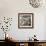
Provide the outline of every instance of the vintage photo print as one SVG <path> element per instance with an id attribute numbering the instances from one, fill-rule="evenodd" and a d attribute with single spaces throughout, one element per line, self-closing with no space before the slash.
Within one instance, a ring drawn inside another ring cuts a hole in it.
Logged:
<path id="1" fill-rule="evenodd" d="M 18 27 L 21 28 L 33 28 L 33 13 L 19 13 L 18 16 Z"/>

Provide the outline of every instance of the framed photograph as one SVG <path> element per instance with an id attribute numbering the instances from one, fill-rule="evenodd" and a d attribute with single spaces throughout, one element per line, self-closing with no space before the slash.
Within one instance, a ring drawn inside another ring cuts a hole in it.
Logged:
<path id="1" fill-rule="evenodd" d="M 34 21 L 33 13 L 18 13 L 18 28 L 28 28 L 26 29 L 31 28 L 33 28 L 35 26 L 33 25 Z"/>

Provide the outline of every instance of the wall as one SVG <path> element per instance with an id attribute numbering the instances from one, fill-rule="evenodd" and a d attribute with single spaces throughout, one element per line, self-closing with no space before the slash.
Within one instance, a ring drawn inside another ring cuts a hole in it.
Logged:
<path id="1" fill-rule="evenodd" d="M 8 17 L 12 17 L 13 18 L 12 22 L 13 20 L 12 25 L 10 31 L 7 32 L 11 35 L 13 35 L 10 37 L 14 37 L 14 40 L 16 37 L 16 40 L 26 40 L 30 38 L 28 37 L 32 37 L 35 33 L 37 35 L 37 39 L 42 40 L 43 40 L 45 39 L 46 41 L 45 37 L 45 33 L 46 35 L 45 30 L 45 23 L 44 19 L 45 21 L 45 16 L 43 15 L 46 15 L 45 11 L 46 13 L 46 6 L 44 4 L 43 7 L 37 8 L 35 8 L 31 7 L 28 0 L 0 0 L 0 18 L 5 16 Z M 32 29 L 18 29 L 18 13 L 34 13 L 34 28 Z M 2 35 L 2 32 L 4 35 L 3 31 L 0 31 L 0 35 Z M 4 37 L 0 36 L 0 39 L 4 39 Z"/>

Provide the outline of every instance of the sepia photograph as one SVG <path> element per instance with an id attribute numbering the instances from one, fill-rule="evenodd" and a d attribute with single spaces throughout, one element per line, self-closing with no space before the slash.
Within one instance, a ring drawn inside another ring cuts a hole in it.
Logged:
<path id="1" fill-rule="evenodd" d="M 21 28 L 33 28 L 33 13 L 19 13 L 18 16 L 18 27 Z"/>

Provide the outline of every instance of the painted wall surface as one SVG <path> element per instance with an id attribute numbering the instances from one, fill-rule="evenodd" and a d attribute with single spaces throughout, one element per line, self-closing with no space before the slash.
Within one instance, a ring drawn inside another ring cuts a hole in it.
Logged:
<path id="1" fill-rule="evenodd" d="M 45 34 L 46 34 L 45 31 L 46 33 L 45 27 L 45 23 L 46 25 L 45 20 L 46 10 L 46 6 L 44 4 L 43 7 L 38 8 L 34 8 L 29 4 L 29 0 L 0 0 L 0 18 L 1 20 L 4 16 L 8 17 L 12 17 L 13 18 L 12 23 L 12 25 L 9 31 L 7 32 L 11 35 L 10 36 L 17 40 L 28 40 L 29 38 L 30 37 L 31 37 L 35 34 L 37 37 L 37 39 L 42 40 L 46 40 L 45 37 L 46 37 Z M 18 13 L 34 13 L 34 28 L 32 29 L 19 29 L 18 26 Z M 0 28 L 0 39 L 4 39 L 4 35 L 3 37 L 4 34 L 2 30 Z"/>

